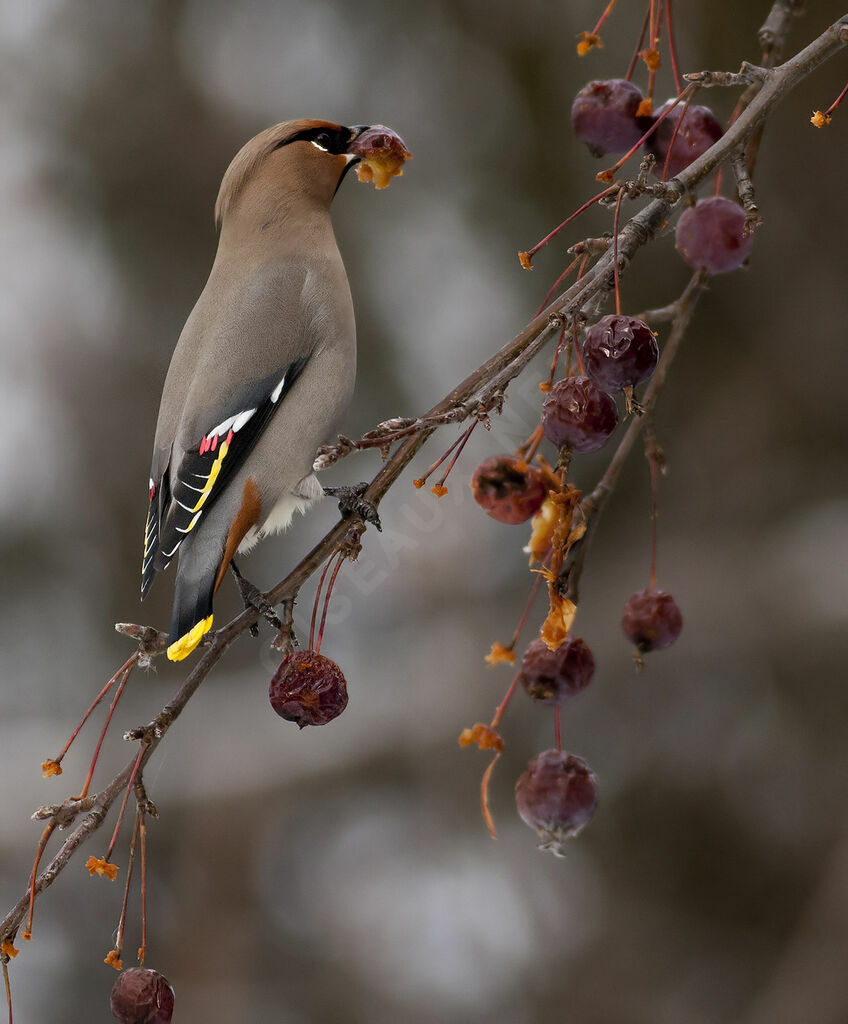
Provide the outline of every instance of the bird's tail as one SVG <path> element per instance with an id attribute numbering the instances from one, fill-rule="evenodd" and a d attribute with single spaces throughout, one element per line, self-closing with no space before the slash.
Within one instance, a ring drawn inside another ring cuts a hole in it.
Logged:
<path id="1" fill-rule="evenodd" d="M 223 555 L 222 545 L 203 541 L 201 536 L 188 539 L 181 547 L 177 574 L 167 657 L 173 661 L 182 660 L 194 650 L 211 627 L 213 619 L 212 605 L 218 571 Z"/>

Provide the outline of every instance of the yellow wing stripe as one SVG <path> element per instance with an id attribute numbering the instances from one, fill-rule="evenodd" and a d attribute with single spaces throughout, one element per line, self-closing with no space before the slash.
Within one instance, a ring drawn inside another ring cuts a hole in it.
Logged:
<path id="1" fill-rule="evenodd" d="M 215 461 L 212 466 L 209 474 L 195 506 L 191 511 L 198 512 L 202 507 L 211 492 L 220 471 L 221 465 L 229 450 L 229 446 L 225 440 L 219 448 L 219 453 Z M 194 526 L 195 519 L 189 528 L 189 530 Z"/>
<path id="2" fill-rule="evenodd" d="M 174 661 L 182 660 L 194 651 L 205 634 L 211 627 L 214 616 L 210 614 L 206 619 L 200 621 L 189 631 L 168 647 L 167 652 L 168 659 Z"/>

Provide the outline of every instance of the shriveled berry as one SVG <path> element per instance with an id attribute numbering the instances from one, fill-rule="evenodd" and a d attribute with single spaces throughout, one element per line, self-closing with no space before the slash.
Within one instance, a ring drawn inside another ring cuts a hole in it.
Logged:
<path id="1" fill-rule="evenodd" d="M 121 1024 L 171 1024 L 174 1007 L 174 991 L 166 979 L 157 971 L 145 968 L 130 968 L 120 973 L 112 989 L 110 1000 L 110 1008 L 114 1019 Z"/>
<path id="2" fill-rule="evenodd" d="M 512 456 L 502 455 L 488 458 L 478 466 L 472 477 L 471 486 L 475 500 L 493 518 L 503 523 L 516 524 L 525 522 L 539 510 L 547 494 L 548 488 L 541 471 Z"/>
<path id="3" fill-rule="evenodd" d="M 587 377 L 578 376 L 565 378 L 555 384 L 544 402 L 542 422 L 545 435 L 557 448 L 567 444 L 574 452 L 583 453 L 596 451 L 605 444 L 618 422 L 618 412 L 614 401 L 609 394 L 598 389 Z"/>
<path id="4" fill-rule="evenodd" d="M 622 618 L 622 628 L 625 634 L 641 653 L 664 649 L 672 645 L 682 631 L 683 619 L 680 610 L 672 596 L 665 591 L 654 589 L 645 589 L 635 593 L 626 602 Z"/>
<path id="5" fill-rule="evenodd" d="M 581 638 L 569 636 L 556 651 L 551 651 L 541 638 L 534 639 L 528 646 L 521 662 L 520 681 L 528 695 L 535 700 L 548 705 L 561 705 L 588 686 L 594 673 L 595 663 L 591 649 Z"/>
<path id="6" fill-rule="evenodd" d="M 566 840 L 578 834 L 591 818 L 597 803 L 597 778 L 581 758 L 556 749 L 550 749 L 541 753 L 530 762 L 516 784 L 515 791 L 516 803 L 519 814 L 526 824 L 538 832 L 540 849 L 549 850 L 559 856 L 564 855 Z"/>
<path id="7" fill-rule="evenodd" d="M 658 361 L 658 347 L 655 336 L 647 324 L 637 318 L 621 315 L 606 315 L 588 329 L 582 352 L 587 375 L 595 386 L 604 391 L 611 392 L 634 386 L 647 378 L 653 373 Z"/>
<path id="8" fill-rule="evenodd" d="M 633 83 L 623 79 L 591 81 L 579 91 L 572 104 L 571 117 L 573 128 L 578 138 L 585 142 L 591 154 L 598 157 L 608 153 L 624 153 L 638 142 L 644 132 L 637 118 L 637 111 L 643 99 L 642 93 Z"/>
<path id="9" fill-rule="evenodd" d="M 680 122 L 665 174 L 668 179 L 676 176 L 714 144 L 723 134 L 723 128 L 707 106 L 689 106 L 684 116 L 684 104 L 678 104 L 659 125 L 652 135 L 646 140 L 645 148 L 655 156 L 657 162 L 652 171 L 658 178 L 663 176 L 666 160 L 675 130 Z M 655 113 L 661 116 L 675 101 L 669 100 Z"/>
<path id="10" fill-rule="evenodd" d="M 296 722 L 300 728 L 310 725 L 322 725 L 331 721 L 343 712 L 348 702 L 346 681 L 338 665 L 328 658 L 312 650 L 295 650 L 288 654 L 277 669 L 270 683 L 269 692 L 270 703 L 277 714 L 289 721 Z"/>
<path id="11" fill-rule="evenodd" d="M 694 269 L 704 268 L 712 275 L 729 272 L 740 268 L 749 255 L 753 241 L 753 235 L 744 235 L 746 216 L 742 208 L 731 200 L 717 196 L 699 200 L 694 206 L 685 210 L 678 221 L 675 233 L 675 244 L 683 259 Z"/>

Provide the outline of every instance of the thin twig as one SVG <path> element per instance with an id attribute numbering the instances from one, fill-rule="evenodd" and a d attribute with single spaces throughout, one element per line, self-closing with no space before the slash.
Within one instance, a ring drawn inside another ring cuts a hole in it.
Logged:
<path id="1" fill-rule="evenodd" d="M 707 274 L 703 271 L 697 271 L 692 277 L 677 302 L 677 313 L 661 357 L 642 400 L 644 415 L 633 417 L 601 479 L 591 493 L 581 501 L 582 509 L 587 522 L 586 532 L 581 540 L 575 547 L 573 556 L 561 574 L 567 579 L 566 598 L 579 604 L 579 585 L 587 553 L 603 509 L 616 484 L 622 469 L 632 448 L 650 417 L 667 378 L 669 369 L 676 355 L 697 301 L 707 282 Z"/>

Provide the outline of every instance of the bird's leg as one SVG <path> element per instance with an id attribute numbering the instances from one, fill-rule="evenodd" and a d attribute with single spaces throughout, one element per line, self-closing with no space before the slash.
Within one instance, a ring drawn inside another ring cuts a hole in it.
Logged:
<path id="1" fill-rule="evenodd" d="M 230 560 L 230 567 L 234 575 L 246 609 L 251 608 L 256 610 L 278 631 L 282 629 L 283 624 L 275 612 L 273 607 L 265 598 L 261 591 L 253 584 L 242 576 L 234 561 Z M 258 636 L 259 632 L 258 626 L 255 622 L 250 628 L 251 635 Z"/>
<path id="2" fill-rule="evenodd" d="M 324 495 L 332 497 L 337 497 L 339 509 L 343 517 L 356 516 L 366 522 L 373 524 L 378 531 L 382 530 L 380 519 L 375 505 L 363 497 L 369 485 L 366 481 L 355 485 L 331 487 L 324 487 Z"/>

